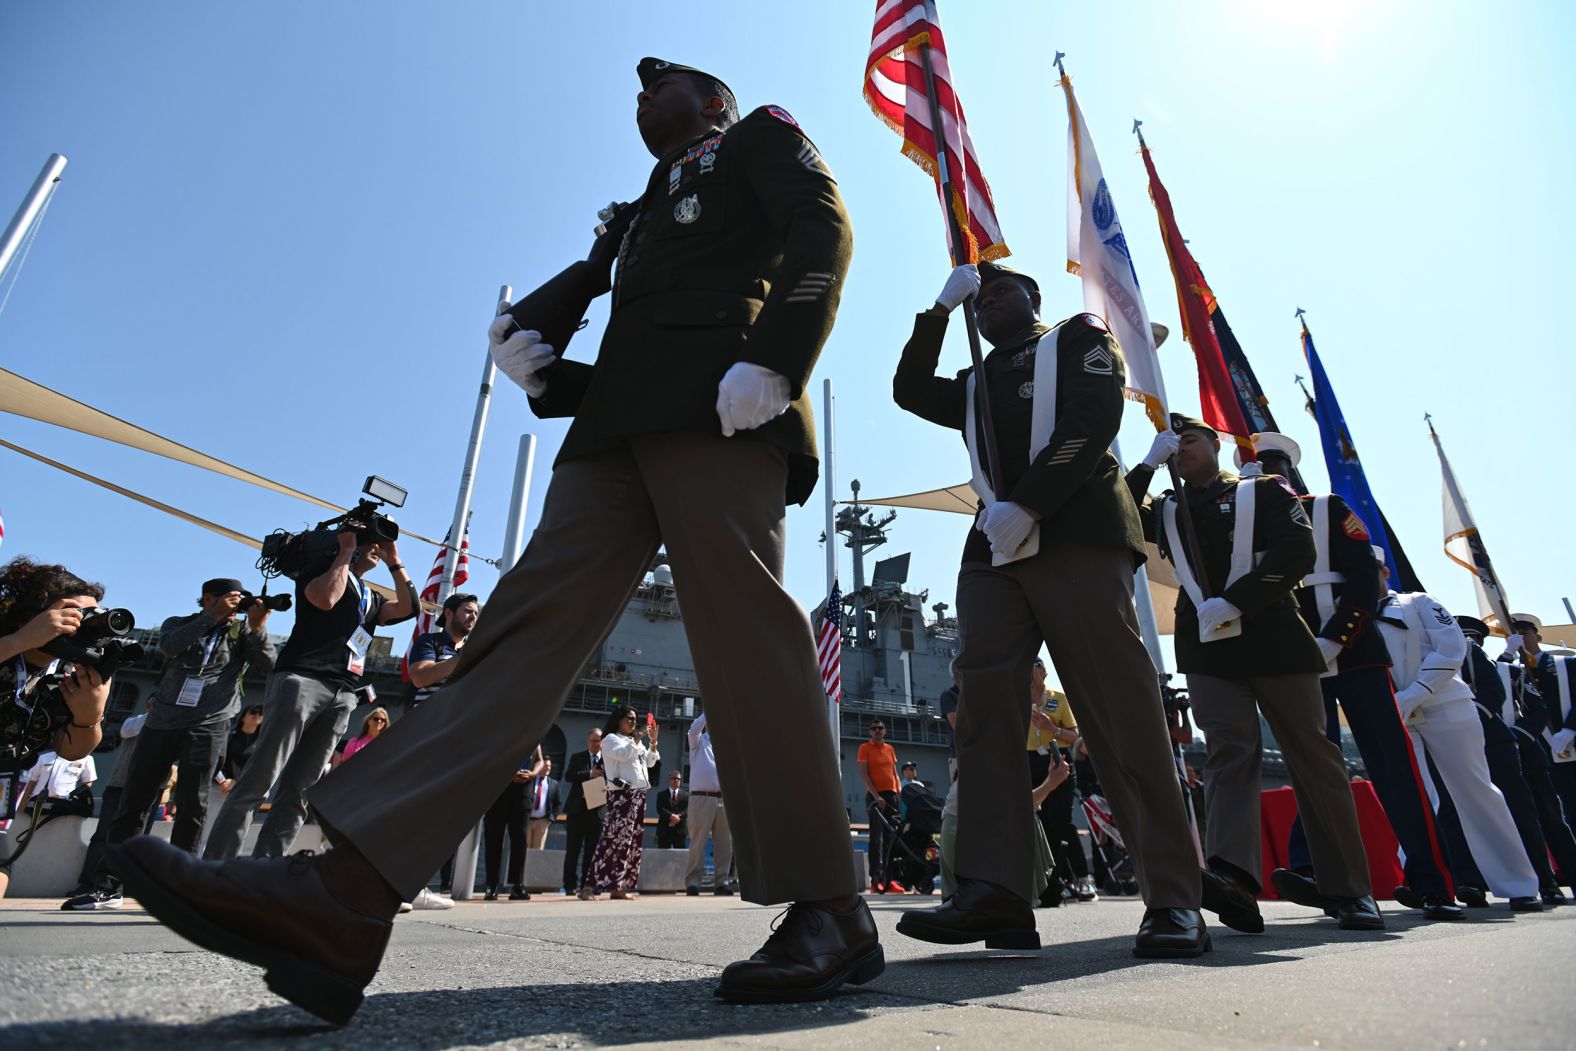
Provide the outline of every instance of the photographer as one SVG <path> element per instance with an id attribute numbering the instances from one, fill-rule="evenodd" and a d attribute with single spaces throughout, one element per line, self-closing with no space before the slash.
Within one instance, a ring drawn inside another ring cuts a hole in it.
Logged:
<path id="1" fill-rule="evenodd" d="M 336 745 L 347 729 L 375 627 L 410 618 L 419 608 L 419 595 L 391 540 L 357 543 L 362 523 L 347 519 L 337 535 L 338 552 L 326 570 L 312 579 L 304 576 L 296 584 L 296 623 L 275 664 L 264 695 L 265 716 L 250 757 L 220 808 L 203 855 L 210 860 L 235 858 L 241 848 L 254 811 L 272 789 L 273 801 L 254 848 L 253 857 L 279 857 L 286 852 L 306 819 L 305 791 L 318 781 Z M 380 562 L 389 566 L 399 597 L 386 601 L 363 580 Z"/>
<path id="2" fill-rule="evenodd" d="M 60 638 L 75 635 L 82 622 L 83 610 L 96 608 L 104 595 L 103 586 L 82 580 L 61 565 L 39 564 L 21 555 L 0 569 L 0 703 L 31 708 L 37 699 L 38 680 L 59 662 L 41 648 Z M 78 760 L 90 755 L 101 741 L 101 723 L 109 692 L 109 681 L 92 668 L 64 665 L 58 670 L 67 672 L 58 687 L 68 715 L 52 740 L 53 750 L 64 760 Z"/>
<path id="3" fill-rule="evenodd" d="M 217 577 L 202 584 L 198 612 L 164 620 L 157 645 L 165 662 L 151 709 L 131 761 L 116 813 L 104 815 L 110 822 L 108 842 L 113 845 L 141 832 L 167 783 L 172 763 L 178 768 L 174 797 L 176 814 L 170 840 L 173 846 L 194 854 L 201 839 L 212 785 L 225 749 L 230 723 L 239 708 L 243 674 L 248 668 L 265 674 L 274 667 L 276 652 L 265 631 L 270 608 L 262 600 L 246 594 L 239 579 Z M 62 907 L 68 911 L 96 909 L 104 899 L 121 897 L 118 880 L 102 868 L 94 889 L 68 899 Z M 244 621 L 235 616 L 244 609 Z"/>

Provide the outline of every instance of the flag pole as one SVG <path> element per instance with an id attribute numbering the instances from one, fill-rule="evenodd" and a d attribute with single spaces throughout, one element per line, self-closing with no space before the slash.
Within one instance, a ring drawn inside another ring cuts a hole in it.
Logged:
<path id="1" fill-rule="evenodd" d="M 826 588 L 824 592 L 829 602 L 836 583 L 836 540 L 835 455 L 834 400 L 832 379 L 826 378 L 823 382 L 824 409 L 823 413 L 824 445 L 822 456 L 823 485 L 825 505 Z M 826 695 L 827 719 L 831 730 L 834 753 L 839 757 L 838 770 L 841 775 L 839 703 Z M 824 609 L 823 619 L 832 612 Z"/>
<path id="2" fill-rule="evenodd" d="M 1178 505 L 1186 556 L 1191 564 L 1197 568 L 1196 577 L 1201 593 L 1206 600 L 1213 596 L 1205 568 L 1195 522 L 1184 500 L 1183 491 L 1183 481 L 1179 475 L 1173 454 L 1166 462 L 1169 476 Z M 1162 402 L 1162 411 L 1169 422 L 1168 398 L 1164 389 L 1164 380 L 1159 368 L 1157 355 L 1156 382 L 1160 389 L 1156 392 Z M 1141 131 L 1141 122 L 1135 118 L 1132 130 L 1137 137 L 1142 152 L 1147 154 L 1148 147 Z M 1063 81 L 1068 82 L 1062 62 L 1063 53 L 1057 52 L 1055 62 Z M 1158 433 L 1167 429 L 1152 419 L 1156 424 Z"/>
<path id="3" fill-rule="evenodd" d="M 452 593 L 460 549 L 464 545 L 475 475 L 489 411 L 492 388 L 496 373 L 496 367 L 489 352 L 486 356 L 466 454 L 462 469 L 455 507 L 437 600 L 441 604 Z M 507 310 L 512 293 L 511 286 L 503 285 L 499 291 L 495 314 L 500 314 Z"/>
<path id="4" fill-rule="evenodd" d="M 946 160 L 946 134 L 932 67 L 929 43 L 919 46 L 936 155 L 937 175 L 944 209 L 951 233 L 953 265 L 958 266 L 960 258 L 966 263 L 968 255 L 966 233 L 952 203 L 951 180 Z M 984 436 L 985 454 L 984 473 L 993 490 L 998 486 L 997 472 L 1000 462 L 980 339 L 971 296 L 962 304 L 969 344 L 972 366 L 976 377 L 975 396 Z"/>

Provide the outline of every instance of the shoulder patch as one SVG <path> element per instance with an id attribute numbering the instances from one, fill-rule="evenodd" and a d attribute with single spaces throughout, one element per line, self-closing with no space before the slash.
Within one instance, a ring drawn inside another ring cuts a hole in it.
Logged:
<path id="1" fill-rule="evenodd" d="M 1442 625 L 1450 625 L 1454 623 L 1453 617 L 1441 606 L 1436 603 L 1432 609 L 1432 613 L 1436 621 Z"/>
<path id="2" fill-rule="evenodd" d="M 1343 532 L 1351 539 L 1367 542 L 1371 540 L 1370 535 L 1360 517 L 1353 512 L 1349 510 L 1342 523 Z"/>
<path id="3" fill-rule="evenodd" d="M 797 121 L 793 118 L 789 112 L 779 106 L 773 105 L 768 105 L 763 108 L 769 115 L 797 129 L 803 130 Z"/>
<path id="4" fill-rule="evenodd" d="M 1298 502 L 1299 510 L 1301 509 L 1301 497 L 1286 479 L 1279 475 L 1269 475 L 1268 477 L 1272 479 L 1295 500 Z"/>
<path id="5" fill-rule="evenodd" d="M 1083 358 L 1084 371 L 1089 374 L 1109 376 L 1113 374 L 1114 360 L 1109 350 L 1102 344 L 1085 351 Z"/>
<path id="6" fill-rule="evenodd" d="M 1088 327 L 1102 332 L 1109 331 L 1108 327 L 1102 319 L 1091 313 L 1084 313 L 1077 316 Z"/>

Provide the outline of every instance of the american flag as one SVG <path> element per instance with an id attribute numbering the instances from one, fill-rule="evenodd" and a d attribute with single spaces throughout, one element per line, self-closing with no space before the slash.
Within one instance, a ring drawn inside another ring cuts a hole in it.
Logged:
<path id="1" fill-rule="evenodd" d="M 953 89 L 948 59 L 934 0 L 878 0 L 863 92 L 877 116 L 904 137 L 902 152 L 937 180 L 938 197 L 942 191 L 936 159 L 936 146 L 920 48 L 928 43 L 938 105 L 945 128 L 944 143 L 952 201 L 942 200 L 943 209 L 951 208 L 969 241 L 962 251 L 951 245 L 952 224 L 947 222 L 949 248 L 957 262 L 991 260 L 1007 256 L 988 184 L 978 164 L 961 103 Z"/>
<path id="2" fill-rule="evenodd" d="M 445 534 L 444 546 L 440 548 L 421 594 L 423 603 L 437 604 L 442 579 L 445 559 L 450 541 L 450 534 Z M 409 648 L 423 635 L 433 631 L 434 616 L 423 609 L 417 616 L 411 642 L 401 662 L 401 678 L 407 683 L 411 681 L 409 675 Z M 468 531 L 461 544 L 453 583 L 456 590 L 468 580 Z"/>
<path id="3" fill-rule="evenodd" d="M 840 664 L 841 648 L 842 598 L 838 584 L 835 580 L 824 610 L 818 642 L 818 655 L 820 671 L 826 696 L 834 703 L 841 703 L 841 677 Z"/>

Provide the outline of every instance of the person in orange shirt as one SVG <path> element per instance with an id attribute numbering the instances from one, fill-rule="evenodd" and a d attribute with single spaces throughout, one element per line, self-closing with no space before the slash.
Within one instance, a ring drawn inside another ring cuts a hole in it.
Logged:
<path id="1" fill-rule="evenodd" d="M 896 822 L 899 808 L 899 783 L 897 775 L 897 759 L 894 749 L 885 741 L 885 725 L 878 720 L 869 725 L 870 739 L 858 748 L 857 762 L 866 791 L 866 800 L 869 828 L 868 854 L 872 889 L 877 893 L 904 893 L 904 888 L 886 879 L 885 866 L 889 835 L 886 822 Z"/>

